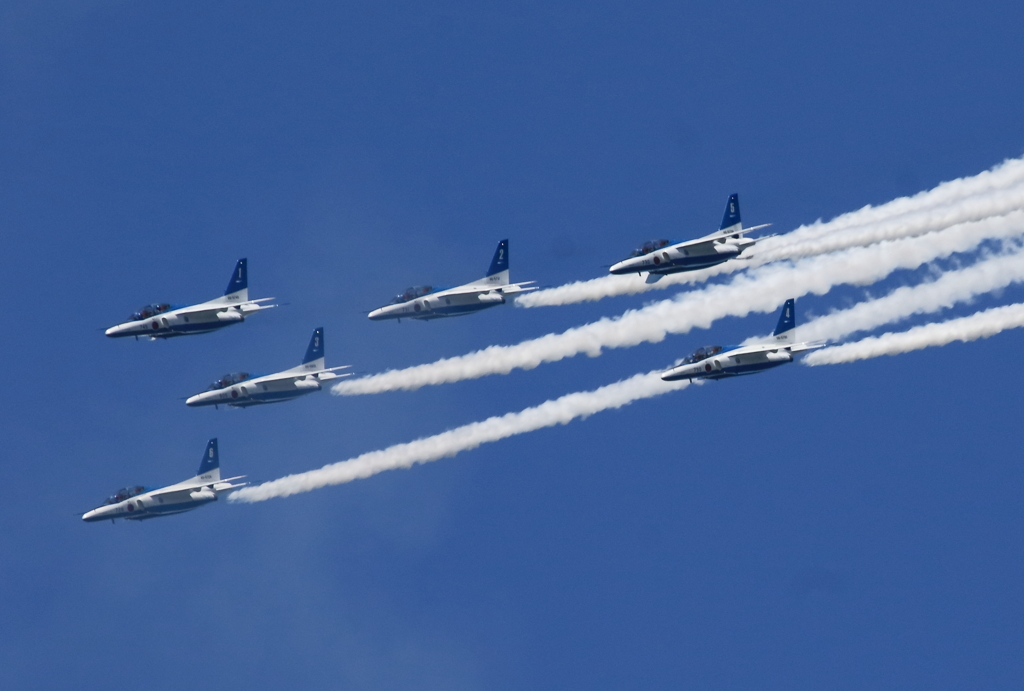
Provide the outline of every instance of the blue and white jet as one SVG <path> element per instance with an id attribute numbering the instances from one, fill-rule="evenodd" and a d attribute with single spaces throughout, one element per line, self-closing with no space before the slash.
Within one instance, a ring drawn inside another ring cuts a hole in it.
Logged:
<path id="1" fill-rule="evenodd" d="M 796 324 L 795 299 L 789 299 L 785 303 L 771 341 L 767 343 L 735 346 L 707 346 L 700 348 L 692 355 L 662 374 L 662 379 L 668 381 L 687 379 L 720 379 L 756 373 L 781 365 L 792 362 L 795 354 L 822 347 L 824 342 L 796 343 Z"/>
<path id="2" fill-rule="evenodd" d="M 287 401 L 321 390 L 323 383 L 351 374 L 336 374 L 337 370 L 346 369 L 349 365 L 325 369 L 324 338 L 323 327 L 314 330 L 302 363 L 298 366 L 278 373 L 262 376 L 253 376 L 246 372 L 241 372 L 225 375 L 210 385 L 206 391 L 192 396 L 185 401 L 188 406 L 197 407 L 223 404 L 234 407 L 243 407 Z"/>
<path id="3" fill-rule="evenodd" d="M 86 523 L 121 518 L 129 520 L 142 520 L 186 512 L 217 500 L 219 495 L 231 492 L 247 484 L 233 482 L 246 476 L 240 476 L 224 479 L 220 477 L 219 457 L 217 438 L 209 440 L 196 476 L 182 482 L 158 489 L 136 486 L 123 488 L 107 499 L 104 505 L 85 513 L 82 518 Z"/>
<path id="4" fill-rule="evenodd" d="M 661 279 L 664 275 L 706 268 L 738 257 L 747 249 L 757 243 L 757 239 L 744 237 L 746 233 L 765 228 L 771 224 L 764 224 L 744 229 L 741 220 L 738 194 L 732 194 L 728 200 L 720 229 L 715 233 L 699 238 L 682 242 L 664 239 L 647 241 L 626 259 L 612 265 L 609 270 L 611 274 L 648 273 L 647 282 L 653 283 Z"/>
<path id="5" fill-rule="evenodd" d="M 371 311 L 368 316 L 373 321 L 405 318 L 425 320 L 465 315 L 505 303 L 506 299 L 537 288 L 527 286 L 536 282 L 509 283 L 509 272 L 508 239 L 499 242 L 486 277 L 457 287 L 444 288 L 431 286 L 416 286 L 408 288 L 401 294 L 395 297 L 390 304 Z"/>
<path id="6" fill-rule="evenodd" d="M 267 298 L 248 300 L 247 259 L 243 258 L 238 260 L 227 288 L 223 296 L 203 303 L 184 307 L 175 307 L 166 303 L 156 303 L 145 306 L 131 315 L 128 321 L 109 328 L 105 332 L 108 337 L 147 337 L 154 339 L 206 333 L 244 321 L 246 316 L 276 306 L 260 304 L 275 299 Z"/>

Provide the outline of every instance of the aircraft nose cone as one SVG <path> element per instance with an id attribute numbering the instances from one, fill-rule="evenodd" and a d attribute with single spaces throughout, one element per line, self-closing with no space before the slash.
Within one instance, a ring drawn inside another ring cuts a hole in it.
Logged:
<path id="1" fill-rule="evenodd" d="M 621 261 L 609 267 L 609 273 L 619 275 L 628 273 L 632 273 L 635 269 L 631 266 L 629 261 Z"/>
<path id="2" fill-rule="evenodd" d="M 191 406 L 189 407 L 194 407 L 198 405 L 201 399 L 201 395 L 197 394 L 190 397 L 186 400 L 186 405 Z"/>
<path id="3" fill-rule="evenodd" d="M 105 335 L 112 338 L 121 337 L 132 335 L 131 325 L 126 323 L 118 324 L 109 328 L 105 331 Z"/>
<path id="4" fill-rule="evenodd" d="M 379 308 L 369 312 L 368 317 L 370 320 L 377 321 L 384 319 L 384 308 Z"/>
<path id="5" fill-rule="evenodd" d="M 684 379 L 690 379 L 692 373 L 690 372 L 683 373 L 680 368 L 673 368 L 661 374 L 661 379 L 665 381 L 676 381 Z"/>
<path id="6" fill-rule="evenodd" d="M 95 509 L 85 513 L 82 517 L 82 520 L 86 522 L 95 522 L 103 519 L 103 517 L 99 515 L 99 509 Z"/>

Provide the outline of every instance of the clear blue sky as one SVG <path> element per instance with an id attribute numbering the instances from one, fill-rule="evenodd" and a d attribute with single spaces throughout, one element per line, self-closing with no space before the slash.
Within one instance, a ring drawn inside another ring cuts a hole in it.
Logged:
<path id="1" fill-rule="evenodd" d="M 744 380 L 715 383 L 488 446 L 426 466 L 258 505 L 220 504 L 156 522 L 85 525 L 78 517 L 121 485 L 171 483 L 193 474 L 208 438 L 218 436 L 224 472 L 262 482 L 663 366 L 705 342 L 733 342 L 771 328 L 775 315 L 723 320 L 709 332 L 451 386 L 357 398 L 318 394 L 295 402 L 241 411 L 186 408 L 182 399 L 228 370 L 269 372 L 298 364 L 313 327 L 325 326 L 328 364 L 375 372 L 556 331 L 643 304 L 643 295 L 560 309 L 493 309 L 471 318 L 425 323 L 370 323 L 363 314 L 411 283 L 457 284 L 481 276 L 499 239 L 510 237 L 512 278 L 550 285 L 596 276 L 645 238 L 697 236 L 716 228 L 728 193 L 740 192 L 745 221 L 782 231 L 978 172 L 1024 152 L 1024 10 L 1019 3 L 341 3 L 15 2 L 0 5 L 0 266 L 6 384 L 0 400 L 0 686 L 6 689 L 355 688 L 360 689 L 1019 688 L 1024 675 L 1024 577 L 1019 426 L 1024 333 L 843 366 L 784 368 Z M 248 256 L 251 292 L 290 304 L 219 333 L 158 343 L 106 340 L 101 331 L 149 301 L 192 303 L 217 296 L 238 257 Z M 800 302 L 801 312 L 822 313 L 863 295 L 850 287 Z M 897 273 L 872 293 L 921 278 L 920 271 Z M 1017 288 L 960 311 L 1023 299 Z"/>

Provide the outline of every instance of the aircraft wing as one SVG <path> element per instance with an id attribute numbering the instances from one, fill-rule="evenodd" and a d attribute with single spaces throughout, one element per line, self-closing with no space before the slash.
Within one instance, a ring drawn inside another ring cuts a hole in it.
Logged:
<path id="1" fill-rule="evenodd" d="M 174 485 L 150 492 L 149 496 L 154 497 L 161 496 L 165 497 L 172 494 L 185 493 L 207 486 L 212 483 L 208 483 L 204 484 Z"/>
<path id="2" fill-rule="evenodd" d="M 325 381 L 346 376 L 351 376 L 352 373 L 336 374 L 337 370 L 345 369 L 351 367 L 350 365 L 336 367 L 319 370 L 312 372 L 304 372 L 286 371 L 259 377 L 251 380 L 247 383 L 254 384 L 262 382 L 277 381 L 292 379 L 302 379 L 308 377 L 315 377 L 321 381 Z"/>
<path id="3" fill-rule="evenodd" d="M 770 226 L 772 224 L 762 224 L 755 226 L 742 229 L 738 231 L 719 231 L 702 237 L 674 244 L 670 247 L 675 248 L 694 248 L 705 245 L 709 247 L 716 242 L 724 238 L 736 235 L 741 235 Z"/>
<path id="4" fill-rule="evenodd" d="M 728 351 L 721 353 L 721 357 L 727 357 L 741 355 L 747 355 L 762 352 L 788 351 L 792 353 L 798 353 L 823 347 L 827 343 L 824 341 L 817 342 L 808 342 L 789 345 L 778 343 L 754 344 L 743 346 L 734 350 Z"/>
<path id="5" fill-rule="evenodd" d="M 741 346 L 737 348 L 718 353 L 713 357 L 726 358 L 763 352 L 775 351 L 784 349 L 785 348 L 777 344 L 753 344 L 751 345 Z"/>
<path id="6" fill-rule="evenodd" d="M 468 284 L 461 286 L 450 288 L 424 297 L 428 297 L 458 295 L 481 294 L 494 292 L 506 295 L 510 295 L 537 289 L 536 287 L 523 287 L 536 282 L 534 281 L 529 281 L 517 283 L 498 285 Z"/>
<path id="7" fill-rule="evenodd" d="M 468 285 L 447 289 L 437 293 L 425 296 L 426 297 L 460 295 L 481 294 L 497 290 L 498 286 Z"/>
<path id="8" fill-rule="evenodd" d="M 193 481 L 189 480 L 153 491 L 149 492 L 149 496 L 166 496 L 171 494 L 188 492 L 205 487 L 215 487 L 243 478 L 247 476 L 237 476 L 229 478 L 213 481 Z M 229 486 L 222 489 L 228 489 L 234 486 Z M 245 483 L 236 486 L 241 486 Z"/>
<path id="9" fill-rule="evenodd" d="M 236 305 L 204 303 L 188 307 L 173 310 L 174 315 L 194 315 L 208 313 L 214 313 L 229 310 L 236 310 L 246 314 L 278 306 L 276 305 L 263 305 L 257 303 L 267 302 L 275 298 L 264 298 L 241 303 Z"/>

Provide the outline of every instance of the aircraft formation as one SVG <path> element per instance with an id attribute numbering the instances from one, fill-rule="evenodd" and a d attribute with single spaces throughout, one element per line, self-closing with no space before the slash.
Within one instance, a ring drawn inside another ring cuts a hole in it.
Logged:
<path id="1" fill-rule="evenodd" d="M 237 261 L 224 295 L 192 306 L 176 307 L 166 303 L 154 303 L 137 310 L 124 322 L 106 329 L 105 334 L 110 338 L 145 337 L 152 340 L 207 333 L 244 322 L 246 317 L 274 307 L 273 298 L 248 299 L 247 258 Z M 511 283 L 509 268 L 509 244 L 507 239 L 500 241 L 485 277 L 456 287 L 418 286 L 408 288 L 387 304 L 368 313 L 370 321 L 414 319 L 423 321 L 471 314 L 512 301 L 519 295 L 537 289 L 533 281 Z M 697 270 L 738 259 L 761 238 L 747 238 L 746 234 L 769 226 L 742 227 L 738 195 L 730 195 L 719 231 L 688 241 L 654 240 L 645 242 L 627 258 L 610 266 L 610 274 L 646 274 L 650 284 L 669 274 Z M 264 376 L 241 371 L 221 376 L 206 389 L 186 399 L 188 407 L 226 406 L 240 408 L 289 401 L 321 390 L 323 384 L 351 374 L 337 372 L 350 366 L 325 367 L 324 329 L 315 328 L 302 362 L 294 367 Z M 136 485 L 119 490 L 101 506 L 81 516 L 87 522 L 118 519 L 141 520 L 190 511 L 246 485 L 242 476 L 221 479 L 217 438 L 210 439 L 195 477 L 157 490 Z M 823 343 L 797 343 L 795 299 L 786 300 L 776 328 L 769 342 L 736 346 L 705 346 L 663 373 L 663 380 L 696 379 L 720 379 L 760 372 L 792 361 L 795 354 L 823 346 Z"/>

